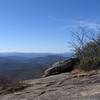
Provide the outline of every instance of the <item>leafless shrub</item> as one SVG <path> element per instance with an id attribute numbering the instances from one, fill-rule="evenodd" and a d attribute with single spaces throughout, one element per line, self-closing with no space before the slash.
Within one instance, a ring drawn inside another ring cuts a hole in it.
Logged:
<path id="1" fill-rule="evenodd" d="M 100 68 L 100 31 L 99 31 L 88 30 L 88 28 L 82 27 L 81 28 L 80 26 L 79 31 L 75 32 L 71 32 L 72 34 L 73 39 L 72 43 L 71 43 L 73 47 L 75 52 L 75 56 L 79 58 L 80 60 L 80 68 L 86 70 L 88 70 Z"/>

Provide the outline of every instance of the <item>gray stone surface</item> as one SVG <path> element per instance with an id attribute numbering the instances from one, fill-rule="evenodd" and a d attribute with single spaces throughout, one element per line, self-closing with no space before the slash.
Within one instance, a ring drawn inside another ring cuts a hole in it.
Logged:
<path id="1" fill-rule="evenodd" d="M 51 76 L 49 75 L 54 75 L 66 72 L 69 72 L 73 70 L 75 66 L 75 65 L 79 63 L 79 60 L 76 58 L 70 58 L 70 59 L 58 62 L 57 62 L 54 64 L 53 65 L 51 68 L 47 69 L 44 73 L 44 77 Z"/>
<path id="2" fill-rule="evenodd" d="M 0 100 L 100 100 L 100 73 L 98 72 L 99 73 L 85 74 L 78 74 L 66 73 L 52 76 L 44 78 L 33 80 L 25 81 L 25 83 L 30 84 L 31 84 L 31 86 L 21 91 L 10 94 L 2 95 L 0 95 Z"/>

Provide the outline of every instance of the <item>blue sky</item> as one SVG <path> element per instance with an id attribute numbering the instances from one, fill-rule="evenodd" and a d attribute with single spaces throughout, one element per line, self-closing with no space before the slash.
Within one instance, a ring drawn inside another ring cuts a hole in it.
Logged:
<path id="1" fill-rule="evenodd" d="M 96 29 L 97 26 L 100 26 L 100 0 L 0 0 L 0 52 L 57 52 L 55 53 L 64 52 L 69 52 L 71 48 L 70 47 L 68 43 L 71 39 L 70 30 L 73 30 L 82 25 L 83 26 L 87 26 L 91 28 Z"/>

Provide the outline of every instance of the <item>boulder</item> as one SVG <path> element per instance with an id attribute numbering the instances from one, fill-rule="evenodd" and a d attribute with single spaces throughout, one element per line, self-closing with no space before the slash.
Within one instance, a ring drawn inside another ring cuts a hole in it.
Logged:
<path id="1" fill-rule="evenodd" d="M 58 62 L 54 63 L 51 68 L 50 68 L 45 71 L 43 76 L 46 77 L 52 75 L 61 74 L 59 73 L 69 72 L 73 70 L 75 66 L 75 65 L 79 63 L 79 59 L 77 58 L 70 58 L 70 59 Z"/>

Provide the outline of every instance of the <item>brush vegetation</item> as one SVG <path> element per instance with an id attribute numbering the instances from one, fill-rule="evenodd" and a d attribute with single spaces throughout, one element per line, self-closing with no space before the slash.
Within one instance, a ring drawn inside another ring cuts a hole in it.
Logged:
<path id="1" fill-rule="evenodd" d="M 85 28 L 81 27 L 79 32 L 73 32 L 73 36 L 75 40 L 73 42 L 75 54 L 75 55 L 78 59 L 79 57 L 80 63 L 78 67 L 83 70 L 87 71 L 92 70 L 100 69 L 100 33 L 99 29 L 98 31 L 93 31 L 93 30 L 91 31 Z"/>

